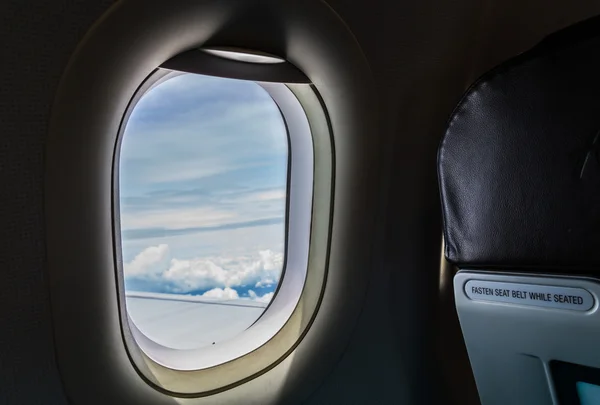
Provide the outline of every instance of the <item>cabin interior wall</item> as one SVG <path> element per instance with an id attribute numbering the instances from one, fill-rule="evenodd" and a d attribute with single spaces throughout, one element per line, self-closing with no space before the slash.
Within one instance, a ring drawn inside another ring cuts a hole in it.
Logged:
<path id="1" fill-rule="evenodd" d="M 377 88 L 381 123 L 385 141 L 381 152 L 380 234 L 366 236 L 379 247 L 370 272 L 371 281 L 365 305 L 343 358 L 306 404 L 332 404 L 445 403 L 476 404 L 478 400 L 452 302 L 451 283 L 439 281 L 441 230 L 436 171 L 436 152 L 447 118 L 464 90 L 476 77 L 496 64 L 531 47 L 546 34 L 600 12 L 600 3 L 529 0 L 480 1 L 474 0 L 441 1 L 329 0 L 330 6 L 345 20 L 369 60 Z M 43 206 L 44 152 L 50 109 L 60 76 L 76 46 L 90 26 L 113 4 L 112 0 L 9 0 L 0 2 L 0 42 L 4 57 L 0 69 L 0 120 L 2 131 L 0 146 L 0 322 L 0 404 L 67 404 L 54 355 L 48 293 L 46 286 Z"/>

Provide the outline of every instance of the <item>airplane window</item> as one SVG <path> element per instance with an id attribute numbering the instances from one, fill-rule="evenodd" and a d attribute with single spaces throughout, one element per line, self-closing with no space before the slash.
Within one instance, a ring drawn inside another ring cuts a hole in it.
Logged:
<path id="1" fill-rule="evenodd" d="M 251 326 L 263 313 L 276 293 L 284 268 L 285 256 L 288 161 L 288 133 L 280 110 L 267 91 L 255 82 L 185 73 L 166 76 L 142 96 L 131 112 L 122 136 L 118 170 L 118 184 L 123 270 L 127 312 L 132 323 L 147 337 L 161 346 L 174 349 L 194 349 L 212 345 L 233 337 Z"/>

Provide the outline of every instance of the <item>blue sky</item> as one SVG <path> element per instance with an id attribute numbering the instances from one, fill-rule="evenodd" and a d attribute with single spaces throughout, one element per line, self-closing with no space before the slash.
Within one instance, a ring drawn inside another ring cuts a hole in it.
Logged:
<path id="1" fill-rule="evenodd" d="M 285 214 L 285 200 L 288 154 L 286 129 L 279 110 L 267 92 L 254 82 L 186 74 L 166 80 L 145 94 L 134 109 L 124 132 L 121 149 L 119 175 L 123 257 L 127 290 L 202 295 L 213 298 L 227 298 L 246 297 L 266 301 L 272 296 L 283 265 Z"/>

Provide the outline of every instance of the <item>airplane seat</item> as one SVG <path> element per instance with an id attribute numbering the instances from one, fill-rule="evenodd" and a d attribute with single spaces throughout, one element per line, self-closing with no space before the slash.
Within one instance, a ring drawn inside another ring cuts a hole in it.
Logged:
<path id="1" fill-rule="evenodd" d="M 444 227 L 445 257 L 459 269 L 454 278 L 456 307 L 482 405 L 528 404 L 600 404 L 600 256 L 600 17 L 595 17 L 551 35 L 530 50 L 491 70 L 470 87 L 453 112 L 439 150 L 438 165 Z"/>

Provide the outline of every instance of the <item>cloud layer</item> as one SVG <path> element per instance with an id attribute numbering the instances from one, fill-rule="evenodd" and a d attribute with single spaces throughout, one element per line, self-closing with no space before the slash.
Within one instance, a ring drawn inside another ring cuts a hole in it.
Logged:
<path id="1" fill-rule="evenodd" d="M 245 297 L 261 302 L 267 303 L 271 300 L 280 277 L 283 265 L 283 254 L 269 250 L 263 250 L 254 255 L 231 257 L 218 256 L 185 260 L 170 257 L 169 247 L 166 243 L 146 248 L 131 261 L 123 266 L 127 290 L 168 293 L 201 295 L 208 298 L 225 299 L 234 299 Z"/>
<path id="2" fill-rule="evenodd" d="M 126 289 L 131 292 L 181 294 L 220 300 L 251 299 L 257 302 L 270 302 L 282 272 L 285 234 L 286 197 L 288 161 L 288 138 L 284 120 L 277 105 L 263 88 L 254 82 L 189 74 L 183 74 L 160 83 L 142 97 L 129 118 L 123 136 L 119 161 L 119 208 Z"/>
<path id="3" fill-rule="evenodd" d="M 123 237 L 129 239 L 153 238 L 218 230 L 260 226 L 277 222 L 283 224 L 285 214 L 288 155 L 287 131 L 279 109 L 266 91 L 254 82 L 185 74 L 168 80 L 153 88 L 141 98 L 128 120 L 122 142 L 119 165 L 120 208 Z"/>
<path id="4" fill-rule="evenodd" d="M 202 294 L 202 297 L 211 298 L 222 300 L 228 300 L 239 299 L 239 296 L 236 290 L 228 287 L 223 288 L 225 289 L 218 288 L 214 288 Z"/>

